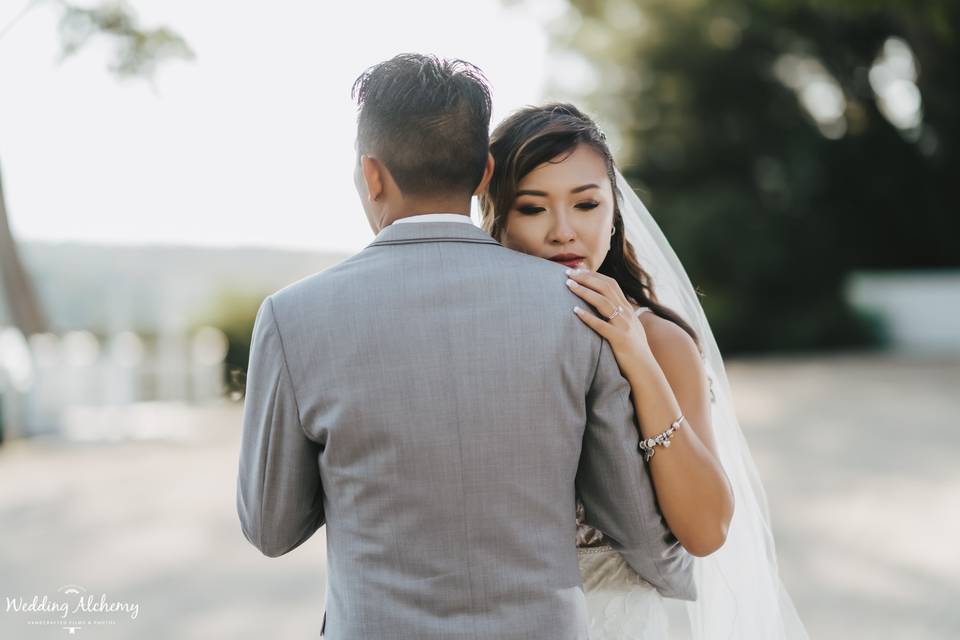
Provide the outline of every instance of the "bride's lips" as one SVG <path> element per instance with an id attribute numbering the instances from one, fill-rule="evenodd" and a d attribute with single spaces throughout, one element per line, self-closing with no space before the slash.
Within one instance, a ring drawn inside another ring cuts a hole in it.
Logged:
<path id="1" fill-rule="evenodd" d="M 577 267 L 581 266 L 585 257 L 574 254 L 558 254 L 547 259 L 560 263 L 570 267 Z"/>

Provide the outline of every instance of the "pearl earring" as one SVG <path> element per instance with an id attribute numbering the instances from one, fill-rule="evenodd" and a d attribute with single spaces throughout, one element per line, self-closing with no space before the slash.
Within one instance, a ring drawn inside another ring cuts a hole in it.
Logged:
<path id="1" fill-rule="evenodd" d="M 616 229 L 614 226 L 611 230 L 611 234 L 609 235 L 614 236 L 616 233 Z"/>

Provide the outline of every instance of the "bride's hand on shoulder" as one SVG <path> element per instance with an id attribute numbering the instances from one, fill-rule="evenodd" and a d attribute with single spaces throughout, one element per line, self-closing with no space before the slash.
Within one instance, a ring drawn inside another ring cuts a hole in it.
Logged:
<path id="1" fill-rule="evenodd" d="M 581 307 L 579 311 L 575 311 L 579 318 L 609 342 L 624 377 L 630 378 L 635 369 L 656 362 L 650 349 L 645 329 L 636 314 L 632 305 L 627 299 L 616 280 L 603 274 L 582 269 L 567 271 L 567 285 L 570 290 L 596 309 L 603 317 L 597 317 Z M 621 312 L 609 319 L 619 306 Z"/>

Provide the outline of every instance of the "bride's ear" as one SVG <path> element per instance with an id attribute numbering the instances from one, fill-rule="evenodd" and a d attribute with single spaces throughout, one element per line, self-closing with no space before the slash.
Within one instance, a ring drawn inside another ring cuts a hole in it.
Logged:
<path id="1" fill-rule="evenodd" d="M 483 176 L 478 186 L 475 190 L 473 194 L 478 196 L 485 192 L 494 172 L 495 165 L 495 161 L 491 153 L 488 152 L 486 164 Z"/>

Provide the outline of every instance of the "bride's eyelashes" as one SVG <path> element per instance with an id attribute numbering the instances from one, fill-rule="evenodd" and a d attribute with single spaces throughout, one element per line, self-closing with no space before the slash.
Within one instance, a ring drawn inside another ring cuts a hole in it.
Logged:
<path id="1" fill-rule="evenodd" d="M 520 206 L 516 209 L 521 213 L 530 215 L 542 212 L 544 210 L 542 207 L 526 206 Z"/>
<path id="2" fill-rule="evenodd" d="M 522 213 L 528 215 L 533 215 L 541 212 L 545 210 L 544 208 L 530 205 L 517 206 L 517 210 Z M 576 205 L 576 209 L 589 210 L 596 208 L 600 203 L 592 201 L 590 202 L 586 202 Z"/>

